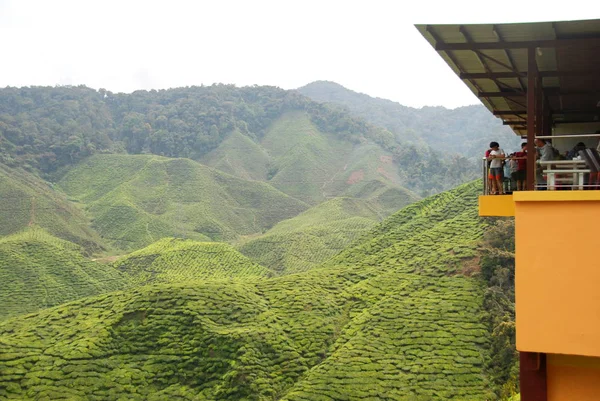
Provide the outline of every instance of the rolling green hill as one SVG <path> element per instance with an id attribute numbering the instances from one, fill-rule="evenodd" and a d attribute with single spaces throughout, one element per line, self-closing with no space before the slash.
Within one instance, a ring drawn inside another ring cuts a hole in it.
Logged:
<path id="1" fill-rule="evenodd" d="M 83 212 L 69 202 L 64 195 L 57 192 L 42 180 L 35 176 L 19 169 L 12 169 L 0 164 L 0 198 L 3 202 L 0 206 L 0 237 L 20 232 L 31 226 L 38 226 L 43 228 L 54 236 L 76 243 L 84 247 L 88 253 L 102 250 L 104 246 L 99 236 L 90 228 L 89 220 L 84 216 Z"/>
<path id="2" fill-rule="evenodd" d="M 404 199 L 409 198 L 416 200 L 417 196 L 402 188 L 403 180 L 390 152 L 386 151 L 378 145 L 365 139 L 363 142 L 355 143 L 341 139 L 337 136 L 320 131 L 307 114 L 299 112 L 288 112 L 273 123 L 261 141 L 262 145 L 273 159 L 271 184 L 282 191 L 308 203 L 314 204 L 333 197 L 344 196 L 371 198 L 380 187 L 397 190 L 398 196 L 394 211 L 405 205 Z"/>
<path id="3" fill-rule="evenodd" d="M 335 198 L 312 208 L 291 219 L 280 222 L 262 236 L 250 240 L 242 244 L 239 248 L 242 253 L 264 266 L 268 267 L 281 274 L 295 273 L 308 270 L 317 266 L 341 251 L 366 232 L 384 217 L 382 208 L 372 201 L 350 198 Z"/>
<path id="4" fill-rule="evenodd" d="M 215 168 L 219 170 L 244 179 L 253 180 L 266 181 L 269 173 L 270 159 L 266 151 L 246 135 L 241 134 L 238 130 L 230 135 L 214 150 L 203 156 L 200 160 L 202 163 Z"/>
<path id="5" fill-rule="evenodd" d="M 0 398 L 15 399 L 161 400 L 165 399 L 200 400 L 367 400 L 372 399 L 411 400 L 486 400 L 495 399 L 485 366 L 490 354 L 489 334 L 483 310 L 484 288 L 483 280 L 460 273 L 470 271 L 485 225 L 476 215 L 476 197 L 480 185 L 474 182 L 407 207 L 379 224 L 352 246 L 319 267 L 303 273 L 274 278 L 153 285 L 76 301 L 21 318 L 11 319 L 0 324 Z"/>
<path id="6" fill-rule="evenodd" d="M 232 134 L 215 149 L 201 159 L 203 163 L 241 178 L 267 181 L 282 192 L 313 205 L 336 196 L 349 196 L 369 199 L 378 197 L 386 191 L 385 198 L 390 214 L 406 204 L 406 199 L 416 200 L 418 197 L 403 187 L 408 181 L 400 166 L 394 160 L 393 154 L 371 139 L 363 136 L 360 140 L 352 140 L 347 137 L 325 131 L 318 126 L 305 111 L 298 110 L 286 112 L 274 119 L 260 140 L 254 141 L 238 132 Z"/>
<path id="7" fill-rule="evenodd" d="M 209 242 L 201 242 L 170 238 L 166 238 L 130 254 L 114 263 L 114 267 L 125 274 L 133 285 L 143 285 L 159 283 L 167 283 L 190 282 L 199 280 L 250 277 L 263 277 L 271 274 L 269 270 L 251 261 L 228 244 Z"/>
<path id="8" fill-rule="evenodd" d="M 262 232 L 282 220 L 295 216 L 307 208 L 304 203 L 284 194 L 265 183 L 244 180 L 212 169 L 188 159 L 173 159 L 148 155 L 95 155 L 78 164 L 61 179 L 58 184 L 70 198 L 82 203 L 93 220 L 93 226 L 101 236 L 119 248 L 127 250 L 138 249 L 165 237 L 183 237 L 201 241 L 212 240 L 230 240 L 242 235 Z"/>
<path id="9" fill-rule="evenodd" d="M 126 288 L 127 281 L 125 276 L 110 266 L 93 262 L 83 257 L 79 246 L 52 236 L 38 228 L 32 228 L 24 232 L 0 238 L 0 319 L 32 312 L 80 298 Z"/>

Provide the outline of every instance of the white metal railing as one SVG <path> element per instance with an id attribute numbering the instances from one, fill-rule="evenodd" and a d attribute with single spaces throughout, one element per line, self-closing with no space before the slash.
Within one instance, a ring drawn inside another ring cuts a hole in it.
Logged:
<path id="1" fill-rule="evenodd" d="M 534 188 L 537 190 L 575 190 L 600 189 L 600 169 L 593 165 L 593 161 L 586 160 L 580 157 L 570 160 L 536 161 L 535 183 Z M 483 190 L 483 195 L 490 195 L 492 186 L 491 180 L 489 176 L 489 164 L 490 160 L 482 158 Z M 517 184 L 515 178 L 512 174 L 506 176 L 506 170 L 503 166 L 502 188 L 502 192 L 509 194 L 518 190 Z M 524 158 L 506 157 L 502 159 L 506 162 L 510 160 L 519 160 Z M 597 156 L 591 155 L 592 159 Z M 596 164 L 600 163 L 599 159 Z"/>

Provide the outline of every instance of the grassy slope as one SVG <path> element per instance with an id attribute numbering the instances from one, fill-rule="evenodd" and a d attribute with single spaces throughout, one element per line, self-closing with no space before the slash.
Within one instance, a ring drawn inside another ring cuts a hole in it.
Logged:
<path id="1" fill-rule="evenodd" d="M 0 238 L 0 319 L 34 311 L 84 297 L 121 289 L 125 287 L 127 281 L 123 275 L 111 266 L 95 263 L 83 257 L 79 246 L 52 236 L 40 229 L 31 229 L 22 233 Z"/>
<path id="2" fill-rule="evenodd" d="M 134 249 L 142 247 L 164 237 L 183 237 L 199 240 L 230 240 L 242 235 L 260 232 L 271 227 L 279 221 L 292 217 L 307 208 L 303 203 L 282 193 L 265 183 L 243 180 L 207 167 L 187 159 L 170 159 L 157 156 L 136 155 L 96 155 L 79 164 L 62 178 L 59 184 L 69 196 L 85 204 L 99 233 L 118 247 L 124 249 Z"/>
<path id="3" fill-rule="evenodd" d="M 89 222 L 81 211 L 75 207 L 63 196 L 55 191 L 43 181 L 33 175 L 17 169 L 11 169 L 0 164 L 0 198 L 3 202 L 0 206 L 0 236 L 17 233 L 32 225 L 40 226 L 52 234 L 63 239 L 74 242 L 85 247 L 89 253 L 103 249 L 103 245 L 99 236 L 89 227 Z"/>
<path id="4" fill-rule="evenodd" d="M 143 285 L 159 283 L 167 283 L 188 282 L 199 280 L 241 277 L 262 277 L 270 274 L 269 270 L 253 262 L 229 245 L 224 243 L 204 242 L 169 238 L 165 238 L 154 243 L 147 247 L 132 253 L 114 263 L 115 267 L 129 277 L 133 285 Z"/>
<path id="5" fill-rule="evenodd" d="M 483 291 L 480 281 L 455 274 L 462 270 L 464 262 L 474 256 L 482 234 L 482 227 L 477 215 L 476 205 L 477 185 L 468 184 L 449 192 L 443 193 L 407 207 L 378 225 L 364 240 L 328 261 L 324 268 L 337 269 L 341 266 L 364 272 L 377 271 L 377 275 L 356 285 L 347 295 L 358 305 L 333 348 L 330 357 L 313 369 L 288 393 L 287 400 L 319 399 L 321 393 L 327 399 L 339 399 L 344 394 L 376 398 L 386 396 L 392 399 L 411 400 L 409 394 L 419 395 L 423 399 L 488 399 L 488 382 L 483 372 L 488 334 L 482 321 L 481 307 Z"/>
<path id="6" fill-rule="evenodd" d="M 375 144 L 365 141 L 359 144 L 353 144 L 333 135 L 321 132 L 310 120 L 306 114 L 301 112 L 288 112 L 274 122 L 262 140 L 261 144 L 272 158 L 272 166 L 276 173 L 270 181 L 274 186 L 286 193 L 312 204 L 318 203 L 333 197 L 344 196 L 360 197 L 368 199 L 377 197 L 383 188 L 397 190 L 397 200 L 389 199 L 389 213 L 397 210 L 411 201 L 417 200 L 417 196 L 402 187 L 402 183 L 398 173 L 398 167 L 392 162 L 390 154 Z"/>
<path id="7" fill-rule="evenodd" d="M 374 202 L 359 199 L 347 198 L 335 198 L 312 208 L 293 218 L 279 223 L 260 237 L 250 240 L 239 247 L 241 252 L 255 261 L 276 271 L 280 274 L 294 273 L 308 270 L 317 266 L 338 253 L 366 232 L 382 218 L 382 214 Z"/>
<path id="8" fill-rule="evenodd" d="M 385 398 L 395 400 L 484 400 L 492 398 L 483 368 L 487 353 L 487 332 L 482 320 L 482 286 L 479 280 L 457 274 L 466 260 L 473 256 L 484 229 L 476 214 L 477 185 L 473 183 L 405 208 L 376 227 L 363 241 L 337 256 L 323 268 L 272 279 L 147 286 L 131 291 L 89 298 L 40 312 L 25 319 L 13 319 L 0 324 L 0 398 L 28 399 L 159 400 L 165 399 L 364 400 Z"/>
<path id="9" fill-rule="evenodd" d="M 235 131 L 214 150 L 201 158 L 202 163 L 232 175 L 249 180 L 258 180 L 265 181 L 267 177 L 270 160 L 268 155 L 265 150 L 246 136 L 237 131 Z"/>

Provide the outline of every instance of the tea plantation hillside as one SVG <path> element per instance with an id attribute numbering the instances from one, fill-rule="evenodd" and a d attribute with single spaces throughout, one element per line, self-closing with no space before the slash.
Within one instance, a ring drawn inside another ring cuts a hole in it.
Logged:
<path id="1" fill-rule="evenodd" d="M 230 135 L 214 150 L 202 157 L 200 161 L 204 164 L 215 168 L 219 170 L 247 180 L 254 180 L 265 181 L 268 179 L 270 164 L 271 163 L 269 155 L 262 147 L 247 136 L 235 131 Z"/>
<path id="2" fill-rule="evenodd" d="M 262 265 L 270 268 L 281 274 L 285 274 L 305 271 L 317 266 L 340 252 L 366 232 L 384 217 L 381 207 L 376 202 L 350 198 L 335 198 L 312 208 L 293 218 L 279 223 L 260 237 L 251 240 L 238 247 L 242 253 Z"/>
<path id="3" fill-rule="evenodd" d="M 414 202 L 418 197 L 402 187 L 405 179 L 394 160 L 393 155 L 374 142 L 366 140 L 356 143 L 345 140 L 335 135 L 322 132 L 310 119 L 308 114 L 300 112 L 288 112 L 273 122 L 260 143 L 272 158 L 269 172 L 271 184 L 285 193 L 312 204 L 318 203 L 336 196 L 348 196 L 370 198 L 377 196 L 383 188 L 388 189 L 393 188 L 397 190 L 393 195 L 398 199 L 390 200 L 394 211 L 405 205 L 408 199 Z"/>
<path id="4" fill-rule="evenodd" d="M 490 359 L 489 333 L 484 322 L 482 280 L 459 274 L 474 256 L 484 228 L 476 213 L 477 184 L 470 184 L 403 209 L 367 233 L 362 240 L 321 267 L 303 273 L 274 278 L 211 281 L 179 284 L 159 284 L 85 299 L 0 323 L 0 398 L 13 399 L 161 400 L 168 399 L 195 400 L 393 400 L 494 400 L 485 362 Z"/>
<path id="5" fill-rule="evenodd" d="M 199 280 L 244 277 L 258 277 L 267 276 L 271 273 L 268 269 L 253 262 L 229 245 L 224 243 L 202 242 L 170 238 L 165 238 L 154 243 L 147 247 L 132 253 L 114 263 L 114 267 L 130 278 L 130 282 L 135 285 L 144 285 L 158 283 L 167 283 L 188 282 Z"/>
<path id="6" fill-rule="evenodd" d="M 79 246 L 52 236 L 37 227 L 21 233 L 0 238 L 0 319 L 18 315 L 57 305 L 83 297 L 114 291 L 124 288 L 128 282 L 125 276 L 112 267 L 93 262 L 83 257 Z"/>
<path id="7" fill-rule="evenodd" d="M 486 376 L 487 347 L 489 334 L 485 328 L 481 308 L 483 289 L 480 281 L 460 274 L 471 265 L 482 236 L 483 224 L 476 215 L 478 183 L 471 183 L 408 206 L 378 225 L 356 244 L 326 262 L 321 268 L 336 269 L 345 266 L 353 271 L 373 272 L 374 276 L 359 282 L 348 294 L 355 304 L 351 318 L 338 337 L 327 358 L 299 381 L 284 399 L 291 400 L 338 399 L 345 397 L 352 399 L 441 399 L 480 400 L 495 399 L 493 394 L 486 394 L 492 387 Z"/>
<path id="8" fill-rule="evenodd" d="M 85 247 L 88 252 L 103 250 L 104 246 L 99 236 L 90 227 L 89 221 L 79 209 L 74 206 L 62 195 L 51 188 L 47 183 L 31 174 L 19 169 L 12 169 L 0 164 L 0 198 L 3 202 L 0 206 L 0 236 L 8 235 L 20 232 L 30 226 L 37 226 L 42 227 L 51 234 Z"/>
<path id="9" fill-rule="evenodd" d="M 82 203 L 93 220 L 93 227 L 105 238 L 118 248 L 127 250 L 138 249 L 165 237 L 183 237 L 202 241 L 211 240 L 230 240 L 242 235 L 262 232 L 280 221 L 294 216 L 307 209 L 307 205 L 277 190 L 265 183 L 244 180 L 215 170 L 188 159 L 173 159 L 148 155 L 95 155 L 78 164 L 59 181 L 59 186 L 72 198 Z"/>

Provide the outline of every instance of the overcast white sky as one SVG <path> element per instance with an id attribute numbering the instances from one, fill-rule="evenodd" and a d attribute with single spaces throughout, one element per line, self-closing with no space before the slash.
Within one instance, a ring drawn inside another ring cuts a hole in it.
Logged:
<path id="1" fill-rule="evenodd" d="M 555 6 L 553 1 L 501 0 L 502 8 L 495 8 L 492 1 L 461 1 L 305 0 L 299 1 L 277 0 L 118 1 L 106 0 L 0 0 L 0 86 L 61 85 L 83 85 L 118 92 L 220 83 L 272 85 L 292 89 L 316 80 L 332 80 L 353 90 L 396 101 L 409 106 L 438 105 L 453 107 L 477 103 L 476 99 L 414 28 L 415 23 L 495 23 L 599 18 L 600 11 L 591 8 L 592 1 L 568 0 L 568 6 Z"/>

